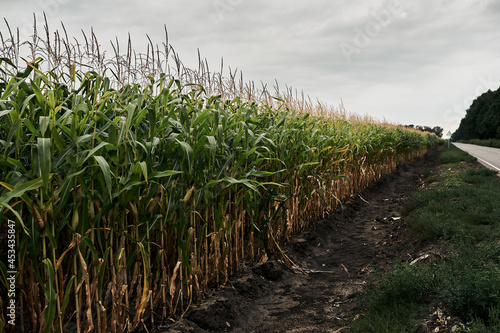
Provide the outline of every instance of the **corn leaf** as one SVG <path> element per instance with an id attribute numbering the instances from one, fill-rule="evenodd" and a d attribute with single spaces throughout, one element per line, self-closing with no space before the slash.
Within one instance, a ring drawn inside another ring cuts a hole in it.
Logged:
<path id="1" fill-rule="evenodd" d="M 37 157 L 39 174 L 42 178 L 44 188 L 48 188 L 49 181 L 50 177 L 51 159 L 50 138 L 40 138 L 40 136 L 37 140 Z"/>
<path id="2" fill-rule="evenodd" d="M 54 288 L 55 276 L 54 268 L 51 261 L 49 259 L 45 259 L 42 261 L 45 266 L 48 279 L 44 286 L 44 291 L 45 297 L 48 303 L 46 308 L 44 310 L 44 318 L 45 326 L 42 333 L 47 333 L 51 331 L 52 325 L 55 319 L 56 314 L 57 296 Z"/>
<path id="3" fill-rule="evenodd" d="M 111 197 L 112 199 L 112 194 L 111 171 L 109 165 L 105 159 L 101 156 L 93 156 L 96 161 L 97 161 L 100 168 L 103 173 L 106 186 L 107 193 L 110 199 Z"/>

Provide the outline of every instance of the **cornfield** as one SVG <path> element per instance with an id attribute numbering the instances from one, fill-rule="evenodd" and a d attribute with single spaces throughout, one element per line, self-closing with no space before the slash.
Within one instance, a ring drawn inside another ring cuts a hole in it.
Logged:
<path id="1" fill-rule="evenodd" d="M 115 54 L 111 60 L 106 59 L 93 32 L 83 43 L 71 42 L 65 33 L 56 32 L 53 40 L 45 23 L 46 39 L 39 38 L 35 20 L 33 41 L 20 41 L 12 31 L 2 42 L 0 65 L 0 234 L 7 235 L 7 220 L 16 221 L 17 249 L 17 324 L 25 332 L 64 332 L 70 325 L 78 332 L 126 332 L 186 310 L 192 302 L 202 299 L 209 286 L 224 284 L 245 265 L 273 255 L 286 260 L 279 250 L 282 243 L 368 184 L 394 170 L 397 163 L 417 157 L 437 143 L 435 136 L 351 116 L 320 103 L 314 104 L 288 87 L 282 93 L 276 85 L 274 95 L 264 86 L 259 90 L 232 71 L 228 78 L 209 71 L 208 64 L 200 58 L 198 70 L 185 69 L 166 39 L 162 51 L 151 43 L 146 54 L 134 54 L 129 40 L 126 53 L 121 55 L 117 41 L 112 44 Z M 0 243 L 0 330 L 9 329 L 6 314 L 7 290 L 6 239 L 1 235 Z M 21 57 L 23 47 L 28 50 L 29 61 Z M 174 68 L 166 64 L 169 57 L 173 58 Z"/>

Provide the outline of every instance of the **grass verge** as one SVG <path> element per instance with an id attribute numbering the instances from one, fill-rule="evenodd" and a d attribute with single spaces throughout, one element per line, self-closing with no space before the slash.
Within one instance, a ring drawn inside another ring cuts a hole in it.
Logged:
<path id="1" fill-rule="evenodd" d="M 481 168 L 472 162 L 474 158 L 454 146 L 442 152 L 439 167 L 425 173 L 427 185 L 408 200 L 402 214 L 411 234 L 423 249 L 430 244 L 438 244 L 442 254 L 430 260 L 420 261 L 414 265 L 402 263 L 377 283 L 373 284 L 365 296 L 367 305 L 364 314 L 352 323 L 351 332 L 419 332 L 435 331 L 438 326 L 441 332 L 448 331 L 477 333 L 488 332 L 500 332 L 500 180 L 495 171 Z M 436 309 L 437 314 L 433 320 L 431 313 Z"/>

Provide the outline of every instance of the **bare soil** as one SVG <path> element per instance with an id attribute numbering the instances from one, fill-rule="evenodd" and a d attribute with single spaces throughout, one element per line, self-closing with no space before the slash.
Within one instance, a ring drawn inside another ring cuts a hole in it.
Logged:
<path id="1" fill-rule="evenodd" d="M 440 151 L 433 150 L 421 158 L 398 166 L 396 171 L 384 177 L 344 203 L 343 208 L 333 212 L 326 218 L 317 222 L 308 230 L 292 239 L 283 249 L 289 258 L 306 273 L 288 268 L 275 259 L 247 268 L 225 286 L 217 290 L 202 303 L 191 307 L 183 318 L 165 319 L 148 330 L 152 332 L 341 332 L 359 312 L 361 299 L 359 295 L 367 285 L 367 281 L 374 278 L 374 271 L 386 271 L 394 266 L 397 261 L 411 261 L 420 256 L 413 241 L 409 238 L 400 213 L 404 200 L 422 185 L 422 175 L 425 170 L 436 165 Z"/>

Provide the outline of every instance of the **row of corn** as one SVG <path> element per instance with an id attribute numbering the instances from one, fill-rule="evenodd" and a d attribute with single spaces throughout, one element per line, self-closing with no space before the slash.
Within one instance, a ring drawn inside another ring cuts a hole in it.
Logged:
<path id="1" fill-rule="evenodd" d="M 122 332 L 134 330 L 145 321 L 155 321 L 155 315 L 164 317 L 187 308 L 191 302 L 201 299 L 209 284 L 222 284 L 245 265 L 274 253 L 280 244 L 371 182 L 394 169 L 397 163 L 419 156 L 436 143 L 437 137 L 395 127 L 314 116 L 292 110 L 283 102 L 279 108 L 207 95 L 201 85 L 186 85 L 165 76 L 145 86 L 129 84 L 115 90 L 107 78 L 92 72 L 81 73 L 77 89 L 68 88 L 70 78 L 39 70 L 35 61 L 22 72 L 2 58 L 3 68 L 12 67 L 7 79 L 0 82 L 0 233 L 5 235 L 8 219 L 16 222 L 17 246 L 17 323 L 27 332 L 64 332 L 71 325 L 79 332 Z M 7 326 L 6 308 L 8 283 L 5 261 L 6 251 L 3 239 L 0 251 L 0 331 Z"/>

